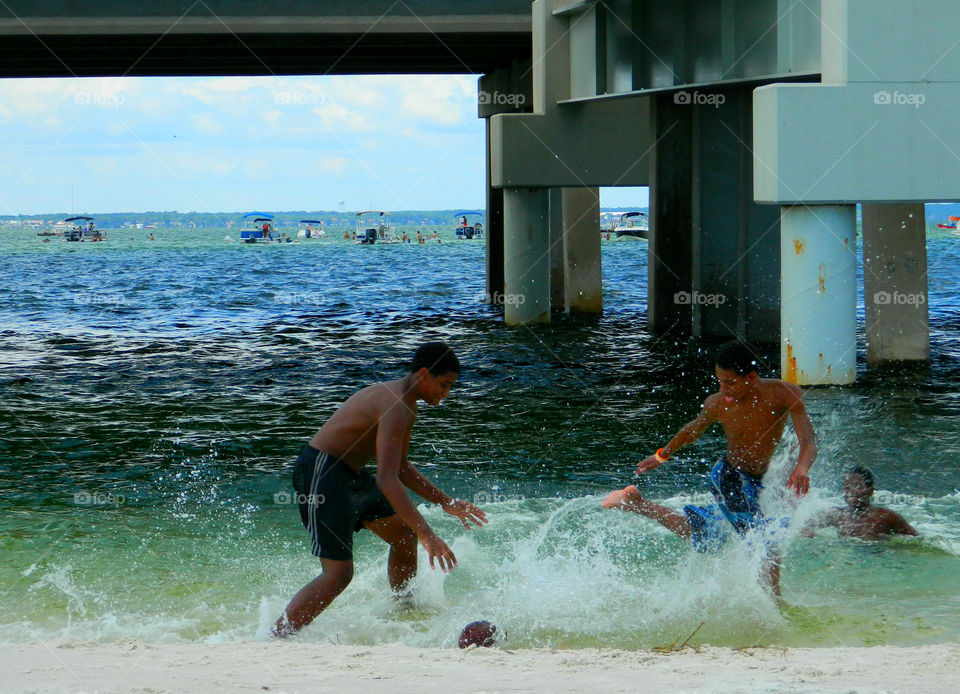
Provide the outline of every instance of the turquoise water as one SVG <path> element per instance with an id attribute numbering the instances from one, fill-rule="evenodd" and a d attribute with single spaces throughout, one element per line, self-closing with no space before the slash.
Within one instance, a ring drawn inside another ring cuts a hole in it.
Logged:
<path id="1" fill-rule="evenodd" d="M 103 244 L 42 243 L 31 231 L 0 231 L 0 491 L 0 642 L 40 639 L 211 641 L 262 638 L 290 596 L 319 570 L 295 509 L 274 496 L 289 489 L 289 468 L 300 447 L 350 393 L 369 382 L 398 376 L 417 343 L 440 338 L 453 344 L 466 368 L 451 397 L 438 407 L 421 409 L 410 457 L 445 490 L 482 503 L 492 523 L 470 533 L 432 507 L 423 512 L 457 553 L 461 567 L 449 577 L 422 567 L 411 604 L 397 604 L 387 593 L 384 544 L 366 532 L 356 536 L 357 574 L 348 591 L 301 636 L 308 641 L 452 646 L 463 623 L 490 618 L 507 630 L 510 646 L 664 647 L 701 627 L 693 642 L 735 646 L 935 643 L 960 639 L 960 291 L 960 239 L 937 233 L 929 237 L 932 362 L 928 370 L 895 374 L 863 373 L 856 387 L 809 390 L 806 400 L 822 451 L 813 474 L 814 492 L 795 510 L 772 486 L 766 504 L 802 519 L 839 501 L 839 478 L 851 463 L 873 467 L 881 502 L 902 513 L 924 536 L 881 545 L 788 534 L 783 589 L 788 608 L 779 611 L 756 582 L 758 556 L 751 546 L 734 543 L 717 557 L 703 557 L 651 521 L 597 508 L 604 493 L 632 481 L 636 459 L 664 443 L 713 388 L 710 354 L 717 344 L 650 336 L 645 329 L 646 243 L 603 243 L 605 314 L 529 329 L 504 327 L 499 310 L 484 304 L 484 244 L 457 241 L 444 229 L 445 244 L 359 247 L 337 238 L 271 247 L 226 243 L 226 230 L 160 230 L 152 242 L 141 232 L 116 232 Z M 713 431 L 673 463 L 642 478 L 645 494 L 677 508 L 704 489 L 702 476 L 723 449 L 723 437 Z M 791 450 L 786 442 L 773 467 L 785 475 Z"/>

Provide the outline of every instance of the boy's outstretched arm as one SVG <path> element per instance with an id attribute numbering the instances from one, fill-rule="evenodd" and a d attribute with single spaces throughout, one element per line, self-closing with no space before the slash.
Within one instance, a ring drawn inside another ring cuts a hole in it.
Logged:
<path id="1" fill-rule="evenodd" d="M 705 403 L 703 408 L 696 418 L 682 427 L 666 446 L 660 449 L 661 459 L 654 455 L 648 456 L 637 465 L 637 475 L 658 467 L 666 459 L 670 457 L 679 449 L 697 440 L 716 419 L 711 396 Z"/>
<path id="2" fill-rule="evenodd" d="M 404 407 L 392 406 L 381 416 L 378 426 L 376 446 L 377 458 L 377 470 L 376 483 L 397 514 L 414 532 L 428 555 L 431 568 L 434 568 L 435 558 L 443 572 L 453 569 L 457 563 L 454 553 L 430 527 L 422 516 L 416 509 L 399 478 L 399 473 L 403 457 L 403 447 L 410 420 L 409 412 Z"/>
<path id="3" fill-rule="evenodd" d="M 405 457 L 401 464 L 398 475 L 401 482 L 410 490 L 428 501 L 439 505 L 446 513 L 458 517 L 467 529 L 471 529 L 470 521 L 479 527 L 487 521 L 485 513 L 473 504 L 465 500 L 452 498 L 434 485 L 417 470 Z"/>
<path id="4" fill-rule="evenodd" d="M 815 437 L 811 421 L 805 410 L 801 389 L 794 384 L 784 383 L 787 390 L 787 403 L 800 446 L 797 465 L 791 474 L 787 484 L 787 489 L 793 489 L 798 497 L 807 494 L 810 482 L 808 474 L 817 454 Z"/>

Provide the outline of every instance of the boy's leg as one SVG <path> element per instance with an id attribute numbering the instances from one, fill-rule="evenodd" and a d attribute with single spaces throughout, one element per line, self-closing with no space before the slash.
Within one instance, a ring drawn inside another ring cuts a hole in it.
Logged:
<path id="1" fill-rule="evenodd" d="M 604 508 L 631 511 L 652 519 L 658 522 L 669 530 L 684 538 L 690 538 L 692 531 L 688 518 L 683 514 L 647 500 L 643 499 L 636 486 L 631 485 L 623 489 L 613 492 L 600 504 Z"/>
<path id="2" fill-rule="evenodd" d="M 373 532 L 390 545 L 388 564 L 388 579 L 392 590 L 397 594 L 402 594 L 406 588 L 409 581 L 417 574 L 417 539 L 415 533 L 396 514 L 387 517 L 364 522 L 362 526 Z"/>
<path id="3" fill-rule="evenodd" d="M 763 569 L 765 582 L 772 592 L 774 597 L 778 600 L 782 598 L 780 586 L 780 575 L 782 563 L 782 558 L 780 554 L 774 551 L 769 554 L 764 560 Z"/>
<path id="4" fill-rule="evenodd" d="M 351 582 L 353 575 L 353 561 L 321 558 L 322 573 L 302 588 L 292 599 L 272 630 L 273 635 L 282 638 L 297 632 L 315 619 Z"/>

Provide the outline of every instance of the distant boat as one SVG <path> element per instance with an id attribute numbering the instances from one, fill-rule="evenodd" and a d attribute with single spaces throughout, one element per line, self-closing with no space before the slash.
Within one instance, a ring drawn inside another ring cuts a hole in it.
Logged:
<path id="1" fill-rule="evenodd" d="M 356 245 L 371 245 L 376 243 L 387 244 L 402 243 L 392 228 L 390 220 L 390 212 L 375 210 L 356 212 Z"/>
<path id="2" fill-rule="evenodd" d="M 298 229 L 297 237 L 303 239 L 317 239 L 325 237 L 326 233 L 322 228 L 323 222 L 319 220 L 304 219 L 299 221 L 299 225 L 306 225 L 306 227 Z M 317 228 L 313 228 L 315 224 Z"/>
<path id="3" fill-rule="evenodd" d="M 73 242 L 85 242 L 83 241 L 97 242 L 106 240 L 106 234 L 95 228 L 93 217 L 83 216 L 74 216 L 64 220 L 65 223 L 72 224 L 72 227 L 64 232 L 64 237 L 66 241 Z"/>
<path id="4" fill-rule="evenodd" d="M 649 218 L 647 213 L 636 211 L 623 213 L 615 224 L 613 230 L 616 235 L 617 239 L 648 239 L 649 233 Z"/>
<path id="5" fill-rule="evenodd" d="M 600 230 L 601 234 L 612 234 L 620 215 L 618 213 L 610 212 L 603 212 L 600 216 Z"/>
<path id="6" fill-rule="evenodd" d="M 244 243 L 269 243 L 289 241 L 289 239 L 285 239 L 273 235 L 273 223 L 274 215 L 260 212 L 251 212 L 242 216 L 241 220 L 240 241 Z"/>
<path id="7" fill-rule="evenodd" d="M 484 239 L 483 214 L 479 212 L 460 212 L 453 216 L 458 217 L 458 223 L 455 229 L 456 238 L 463 240 L 477 240 Z"/>
<path id="8" fill-rule="evenodd" d="M 960 216 L 949 216 L 947 224 L 939 223 L 937 225 L 939 229 L 956 230 L 957 228 L 957 222 L 960 222 Z"/>

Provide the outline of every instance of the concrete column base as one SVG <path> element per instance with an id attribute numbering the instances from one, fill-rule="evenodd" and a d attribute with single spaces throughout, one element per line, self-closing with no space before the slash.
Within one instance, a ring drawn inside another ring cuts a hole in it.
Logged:
<path id="1" fill-rule="evenodd" d="M 505 310 L 504 314 L 506 325 L 520 325 L 536 323 L 548 323 L 550 319 L 550 249 L 549 218 L 549 189 L 541 188 L 504 189 L 504 293 L 502 299 Z"/>
<path id="2" fill-rule="evenodd" d="M 875 367 L 892 362 L 929 361 L 929 316 L 927 296 L 927 262 L 925 240 L 925 212 L 923 203 L 907 204 L 865 204 L 862 209 L 863 229 L 864 294 L 868 366 Z"/>
<path id="3" fill-rule="evenodd" d="M 485 230 L 486 268 L 486 296 L 489 303 L 501 303 L 504 287 L 504 224 L 503 217 L 504 193 L 503 189 L 493 188 L 490 184 L 490 130 L 489 119 L 485 121 L 487 142 L 486 151 L 486 178 L 487 184 Z"/>
<path id="4" fill-rule="evenodd" d="M 562 195 L 563 249 L 564 283 L 563 289 L 564 309 L 567 313 L 600 314 L 603 308 L 602 285 L 599 188 L 565 188 Z"/>
<path id="5" fill-rule="evenodd" d="M 852 384 L 856 374 L 856 209 L 854 205 L 782 206 L 781 214 L 781 370 L 784 380 L 801 385 Z"/>

